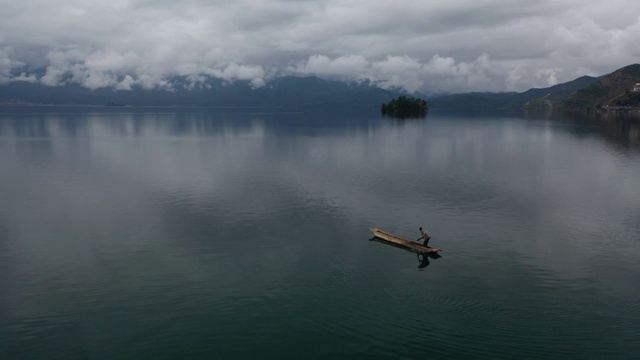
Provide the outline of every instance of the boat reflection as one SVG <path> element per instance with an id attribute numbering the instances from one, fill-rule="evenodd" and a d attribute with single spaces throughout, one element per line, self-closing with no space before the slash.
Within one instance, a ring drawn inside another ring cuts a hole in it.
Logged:
<path id="1" fill-rule="evenodd" d="M 368 240 L 373 241 L 403 250 L 409 252 L 416 254 L 419 262 L 418 268 L 423 269 L 430 265 L 430 259 L 434 260 L 438 259 L 442 257 L 439 253 L 419 253 L 411 249 L 392 243 L 388 242 L 376 237 L 373 237 Z"/>

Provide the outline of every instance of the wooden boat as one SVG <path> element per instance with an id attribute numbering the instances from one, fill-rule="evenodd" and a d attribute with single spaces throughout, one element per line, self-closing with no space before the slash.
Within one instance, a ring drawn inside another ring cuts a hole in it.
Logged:
<path id="1" fill-rule="evenodd" d="M 375 237 L 388 242 L 407 248 L 416 252 L 420 254 L 433 253 L 438 253 L 441 249 L 431 247 L 427 247 L 419 243 L 384 231 L 376 228 L 372 228 L 370 229 Z"/>

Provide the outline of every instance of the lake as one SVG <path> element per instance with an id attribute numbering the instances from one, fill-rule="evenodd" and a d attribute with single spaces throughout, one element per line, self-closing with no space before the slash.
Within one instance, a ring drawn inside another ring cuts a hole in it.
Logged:
<path id="1" fill-rule="evenodd" d="M 263 109 L 1 107 L 0 112 L 0 358 L 5 359 L 338 359 L 627 359 L 640 357 L 640 125 L 624 120 L 555 119 L 431 114 L 424 119 L 396 120 L 381 117 L 375 109 L 289 113 Z M 370 239 L 373 226 L 416 240 L 421 225 L 432 235 L 430 245 L 443 249 L 439 258 L 419 259 L 414 253 Z"/>

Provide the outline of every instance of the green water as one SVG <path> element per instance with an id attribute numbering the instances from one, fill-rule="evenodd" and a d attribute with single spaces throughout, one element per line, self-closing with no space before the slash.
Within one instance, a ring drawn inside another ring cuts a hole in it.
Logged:
<path id="1" fill-rule="evenodd" d="M 497 359 L 501 358 L 640 359 L 640 154 L 638 127 L 597 125 L 593 122 L 429 115 L 425 120 L 397 121 L 382 118 L 374 111 L 345 113 L 271 114 L 266 111 L 205 111 L 200 109 L 0 108 L 0 359 Z M 444 249 L 439 258 L 420 262 L 415 254 L 370 239 L 372 226 L 416 239 L 421 225 L 433 235 L 430 245 Z"/>

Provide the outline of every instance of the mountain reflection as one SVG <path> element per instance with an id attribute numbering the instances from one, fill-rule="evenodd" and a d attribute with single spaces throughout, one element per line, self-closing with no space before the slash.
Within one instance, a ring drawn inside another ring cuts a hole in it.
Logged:
<path id="1" fill-rule="evenodd" d="M 361 111 L 341 111 L 315 110 L 298 113 L 226 113 L 185 111 L 165 109 L 161 112 L 147 113 L 148 109 L 141 108 L 122 113 L 84 112 L 75 111 L 69 112 L 63 107 L 53 112 L 48 108 L 34 108 L 30 113 L 23 109 L 19 112 L 13 112 L 10 107 L 3 107 L 0 112 L 0 136 L 22 138 L 44 138 L 90 136 L 141 137 L 146 135 L 181 137 L 209 137 L 221 134 L 242 133 L 250 132 L 258 125 L 268 132 L 312 135 L 321 132 L 342 131 L 345 127 L 357 130 L 369 129 L 381 126 L 402 126 L 420 123 L 435 115 L 416 118 L 399 118 L 383 117 L 383 122 L 378 121 L 380 115 L 372 109 Z M 619 148 L 636 149 L 640 144 L 640 115 L 635 113 L 615 113 L 593 114 L 577 113 L 555 114 L 535 114 L 527 113 L 526 118 L 534 120 L 550 121 L 571 126 L 563 128 L 577 136 L 599 136 Z M 458 115 L 437 114 L 434 119 L 456 121 L 462 118 Z M 494 117 L 469 117 L 475 120 L 489 119 Z"/>
<path id="2" fill-rule="evenodd" d="M 526 119 L 551 121 L 561 124 L 568 125 L 567 130 L 578 137 L 589 136 L 599 136 L 618 149 L 637 149 L 640 144 L 640 113 L 634 112 L 587 113 L 581 112 L 553 113 L 550 112 L 545 114 L 535 113 L 526 113 Z"/>

